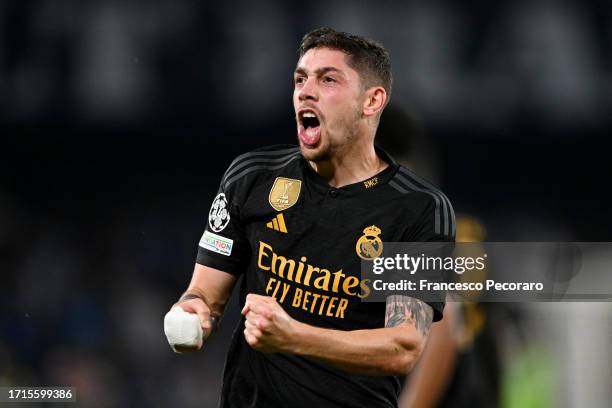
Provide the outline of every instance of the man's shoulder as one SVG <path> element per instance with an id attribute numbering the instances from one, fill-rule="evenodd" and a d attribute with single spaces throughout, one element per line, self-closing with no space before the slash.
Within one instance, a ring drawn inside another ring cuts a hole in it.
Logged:
<path id="1" fill-rule="evenodd" d="M 446 236 L 454 236 L 455 232 L 455 216 L 453 206 L 445 193 L 438 187 L 431 182 L 418 175 L 413 171 L 404 166 L 399 166 L 397 171 L 388 184 L 404 197 L 403 203 L 410 206 L 415 212 L 433 216 L 431 219 L 434 224 L 435 233 Z"/>
<path id="2" fill-rule="evenodd" d="M 449 203 L 451 202 L 443 191 L 433 183 L 423 177 L 419 176 L 416 172 L 400 164 L 396 172 L 389 182 L 389 185 L 408 199 L 412 199 L 416 198 L 425 201 L 445 201 Z"/>
<path id="3" fill-rule="evenodd" d="M 229 188 L 238 182 L 248 180 L 258 176 L 258 174 L 279 170 L 295 162 L 302 157 L 299 147 L 295 145 L 285 144 L 278 144 L 259 148 L 240 155 L 233 160 L 223 176 L 222 183 L 225 189 Z"/>
<path id="4" fill-rule="evenodd" d="M 272 153 L 281 155 L 285 153 L 290 154 L 291 152 L 295 152 L 299 151 L 299 146 L 292 144 L 274 144 L 276 145 L 263 146 L 242 154 L 236 157 L 234 161 L 257 154 L 263 154 Z"/>

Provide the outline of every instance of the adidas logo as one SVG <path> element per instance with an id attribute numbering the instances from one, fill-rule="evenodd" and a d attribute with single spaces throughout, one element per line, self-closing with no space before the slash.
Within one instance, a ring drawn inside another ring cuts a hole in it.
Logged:
<path id="1" fill-rule="evenodd" d="M 272 220 L 266 224 L 267 227 L 276 231 L 283 232 L 281 233 L 286 233 L 288 232 L 286 226 L 283 214 L 279 212 Z"/>

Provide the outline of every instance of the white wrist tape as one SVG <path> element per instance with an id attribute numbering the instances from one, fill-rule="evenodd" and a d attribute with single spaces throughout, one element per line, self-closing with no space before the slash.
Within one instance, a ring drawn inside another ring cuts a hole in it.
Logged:
<path id="1" fill-rule="evenodd" d="M 164 331 L 168 341 L 173 351 L 178 352 L 175 347 L 177 346 L 190 347 L 197 347 L 198 342 L 202 340 L 203 333 L 199 316 L 196 314 L 185 312 L 180 306 L 175 306 L 165 315 L 164 322 Z"/>

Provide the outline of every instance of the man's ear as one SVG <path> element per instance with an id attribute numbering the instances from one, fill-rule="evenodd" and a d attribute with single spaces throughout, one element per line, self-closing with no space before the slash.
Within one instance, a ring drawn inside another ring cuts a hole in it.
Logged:
<path id="1" fill-rule="evenodd" d="M 368 117 L 376 115 L 384 109 L 387 99 L 387 94 L 384 88 L 379 86 L 380 87 L 371 87 L 365 91 L 365 98 L 363 108 L 363 114 Z"/>

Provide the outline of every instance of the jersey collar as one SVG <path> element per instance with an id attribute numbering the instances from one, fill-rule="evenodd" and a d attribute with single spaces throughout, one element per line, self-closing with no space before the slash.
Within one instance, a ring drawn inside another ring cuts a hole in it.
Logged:
<path id="1" fill-rule="evenodd" d="M 388 164 L 386 168 L 377 174 L 367 179 L 338 188 L 329 185 L 327 181 L 318 174 L 302 156 L 301 160 L 305 178 L 312 182 L 315 187 L 323 193 L 328 193 L 330 192 L 342 194 L 354 194 L 371 190 L 386 184 L 394 175 L 398 168 L 398 164 L 389 154 L 379 147 L 375 145 L 375 150 L 378 156 Z"/>

